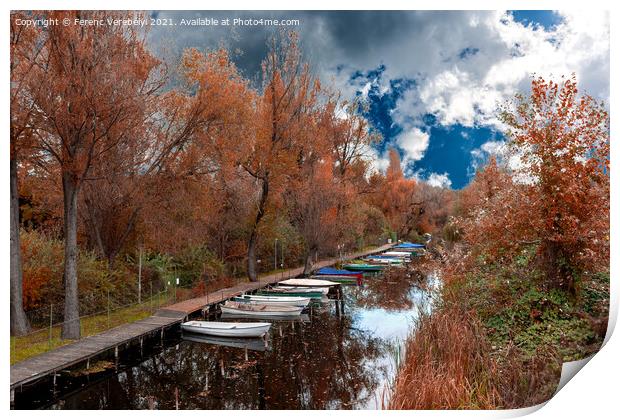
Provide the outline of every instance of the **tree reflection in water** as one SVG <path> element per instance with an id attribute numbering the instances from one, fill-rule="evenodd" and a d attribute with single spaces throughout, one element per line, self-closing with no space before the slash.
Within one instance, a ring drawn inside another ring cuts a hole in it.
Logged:
<path id="1" fill-rule="evenodd" d="M 388 310 L 402 310 L 411 309 L 423 299 L 424 291 L 421 289 L 425 287 L 427 280 L 427 274 L 408 267 L 395 267 L 385 270 L 381 276 L 370 276 L 365 278 L 364 287 L 358 289 L 354 297 L 360 307 L 367 308 L 380 308 Z"/>
<path id="2" fill-rule="evenodd" d="M 274 321 L 269 336 L 270 350 L 260 351 L 198 342 L 182 341 L 175 346 L 166 348 L 137 365 L 72 394 L 55 404 L 53 408 L 166 409 L 222 409 L 341 409 L 373 407 L 377 395 L 385 385 L 390 368 L 387 364 L 392 343 L 356 326 L 356 319 L 367 308 L 401 311 L 413 308 L 417 298 L 413 280 L 403 279 L 399 284 L 388 283 L 379 278 L 368 280 L 363 288 L 354 286 L 344 288 L 344 304 L 332 302 L 312 312 L 309 322 L 289 321 Z"/>

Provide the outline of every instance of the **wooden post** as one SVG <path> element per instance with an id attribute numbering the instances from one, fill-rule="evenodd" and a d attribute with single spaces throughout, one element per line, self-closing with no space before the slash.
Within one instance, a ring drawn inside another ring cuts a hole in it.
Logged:
<path id="1" fill-rule="evenodd" d="M 138 284 L 138 303 L 141 304 L 141 284 L 142 264 L 142 247 L 140 247 L 139 256 Z"/>
<path id="2" fill-rule="evenodd" d="M 108 289 L 107 296 L 107 324 L 108 330 L 110 327 L 110 293 Z"/>
<path id="3" fill-rule="evenodd" d="M 52 345 L 52 339 L 53 329 L 52 331 L 53 325 L 53 304 L 51 304 L 50 307 L 50 316 L 49 329 L 48 348 L 51 349 Z"/>

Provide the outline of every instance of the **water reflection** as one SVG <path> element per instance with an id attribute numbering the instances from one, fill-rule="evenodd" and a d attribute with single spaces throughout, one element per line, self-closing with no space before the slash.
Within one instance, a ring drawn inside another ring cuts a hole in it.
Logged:
<path id="1" fill-rule="evenodd" d="M 331 301 L 295 320 L 270 320 L 273 324 L 267 339 L 244 341 L 192 335 L 117 374 L 113 374 L 56 402 L 51 408 L 166 409 L 328 409 L 375 408 L 379 405 L 378 398 L 393 371 L 394 340 L 403 339 L 409 331 L 411 322 L 425 302 L 426 294 L 418 289 L 406 278 L 395 284 L 380 277 L 368 278 L 363 287 L 343 286 L 340 300 Z"/>

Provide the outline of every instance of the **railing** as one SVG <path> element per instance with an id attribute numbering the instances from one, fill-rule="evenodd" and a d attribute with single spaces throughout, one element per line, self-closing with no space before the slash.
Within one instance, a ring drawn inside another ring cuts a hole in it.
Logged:
<path id="1" fill-rule="evenodd" d="M 80 316 L 79 318 L 55 322 L 55 313 L 58 305 L 51 305 L 31 311 L 25 312 L 32 324 L 38 327 L 24 335 L 11 337 L 10 362 L 12 364 L 63 345 L 73 341 L 61 338 L 62 325 L 79 319 L 80 325 L 81 337 L 86 337 L 100 333 L 114 327 L 148 317 L 153 314 L 160 308 L 175 302 L 177 297 L 177 288 L 169 288 L 154 294 L 152 293 L 146 298 L 127 303 L 120 304 L 111 299 L 109 293 L 105 302 L 105 308 L 100 308 L 94 312 Z M 46 312 L 47 318 L 41 315 Z"/>

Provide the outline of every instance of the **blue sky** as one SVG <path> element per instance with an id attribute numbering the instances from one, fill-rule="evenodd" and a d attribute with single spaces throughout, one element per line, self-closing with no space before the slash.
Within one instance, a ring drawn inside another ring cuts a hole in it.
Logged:
<path id="1" fill-rule="evenodd" d="M 400 153 L 405 174 L 438 186 L 463 188 L 490 155 L 502 153 L 503 127 L 497 119 L 498 106 L 518 92 L 527 92 L 533 75 L 557 79 L 563 75 L 575 74 L 581 88 L 593 96 L 609 103 L 609 16 L 607 12 L 581 10 L 576 12 L 558 11 L 219 11 L 169 11 L 151 12 L 159 17 L 178 19 L 182 17 L 298 19 L 301 25 L 293 28 L 299 32 L 303 54 L 323 83 L 339 90 L 346 99 L 360 97 L 368 102 L 369 110 L 365 115 L 384 140 L 369 152 L 375 170 L 386 170 L 388 148 L 395 148 Z M 266 52 L 266 41 L 275 31 L 271 27 L 180 27 L 154 27 L 149 36 L 153 45 L 180 53 L 186 47 L 209 49 L 222 45 L 229 48 L 238 66 L 245 76 L 257 81 L 261 61 Z"/>

